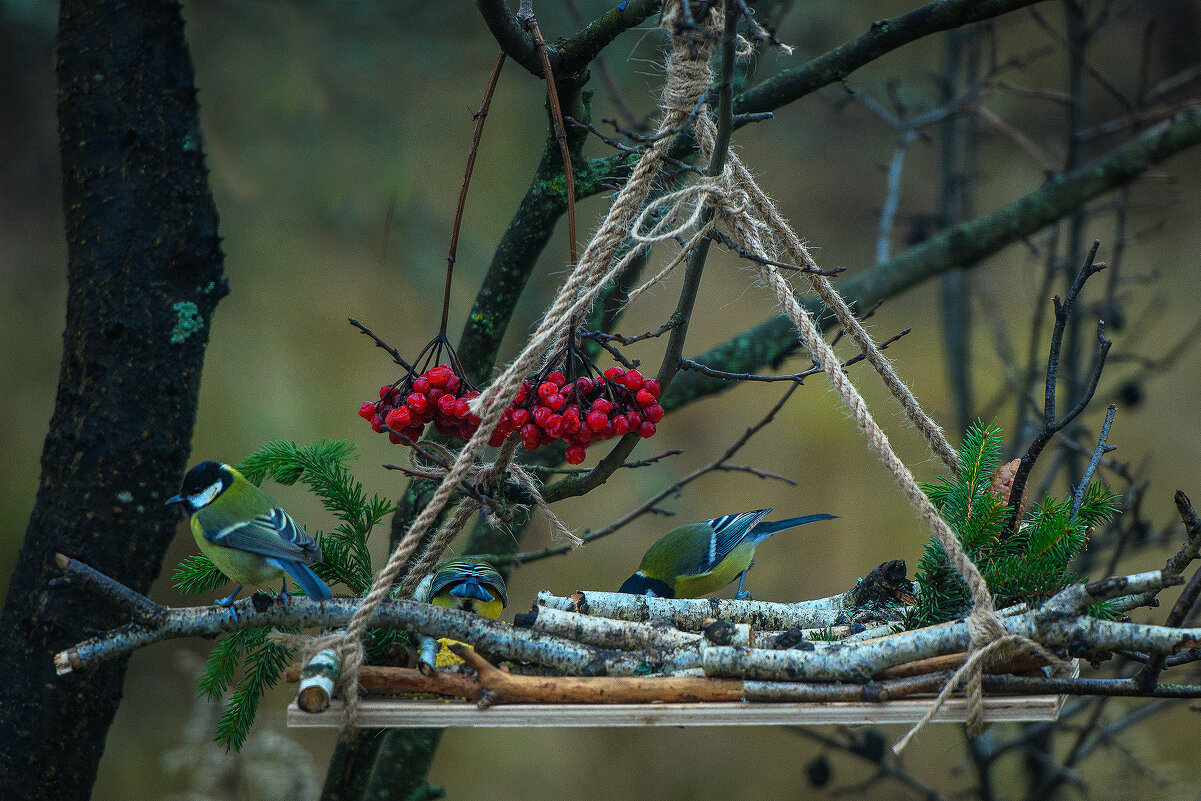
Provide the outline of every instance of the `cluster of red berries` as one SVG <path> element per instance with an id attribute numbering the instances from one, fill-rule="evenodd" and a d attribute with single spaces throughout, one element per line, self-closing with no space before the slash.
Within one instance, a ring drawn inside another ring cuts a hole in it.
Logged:
<path id="1" fill-rule="evenodd" d="M 627 371 L 619 367 L 609 367 L 601 378 L 581 377 L 570 382 L 561 371 L 550 372 L 541 382 L 525 381 L 511 404 L 504 412 L 489 441 L 489 445 L 498 446 L 512 433 L 517 432 L 525 449 L 531 450 L 559 439 L 568 444 L 564 458 L 570 465 L 584 462 L 588 444 L 635 432 L 645 438 L 655 435 L 657 423 L 664 417 L 664 409 L 657 402 L 661 386 L 656 379 L 644 379 L 637 369 Z"/>
<path id="2" fill-rule="evenodd" d="M 438 433 L 467 441 L 481 422 L 481 418 L 470 411 L 469 401 L 479 395 L 446 364 L 440 364 L 417 376 L 411 383 L 404 382 L 399 386 L 384 386 L 380 388 L 380 400 L 376 402 L 364 402 L 360 408 L 359 415 L 370 422 L 372 429 L 378 433 L 390 428 L 389 439 L 395 444 L 403 444 L 402 435 L 414 443 L 420 438 L 427 423 L 432 422 Z M 407 386 L 408 392 L 402 390 Z"/>
<path id="3" fill-rule="evenodd" d="M 560 439 L 568 445 L 564 459 L 571 464 L 583 463 L 588 444 L 635 432 L 645 439 L 654 435 L 665 411 L 657 401 L 661 387 L 656 379 L 644 379 L 638 370 L 609 367 L 600 378 L 582 377 L 569 381 L 561 371 L 553 371 L 540 381 L 526 380 L 492 433 L 488 443 L 497 448 L 515 432 L 527 451 Z M 417 442 L 430 421 L 438 433 L 469 441 L 482 419 L 470 411 L 470 400 L 480 395 L 443 363 L 398 386 L 381 386 L 379 402 L 364 402 L 358 412 L 378 434 L 388 430 L 391 443 Z"/>

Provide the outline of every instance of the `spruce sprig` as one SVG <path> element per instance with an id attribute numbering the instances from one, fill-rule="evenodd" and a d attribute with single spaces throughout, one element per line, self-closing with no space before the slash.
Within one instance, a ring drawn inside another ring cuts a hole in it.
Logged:
<path id="1" fill-rule="evenodd" d="M 1118 496 L 1098 481 L 1089 484 L 1077 514 L 1071 513 L 1071 497 L 1047 500 L 1030 511 L 1012 535 L 1004 535 L 1009 508 L 990 487 L 1002 450 L 1002 434 L 995 422 L 986 426 L 978 421 L 965 434 L 956 477 L 923 487 L 983 575 L 999 607 L 1024 601 L 1033 605 L 1043 601 L 1077 579 L 1067 567 L 1087 542 L 1089 528 L 1106 523 L 1118 509 Z M 919 561 L 916 577 L 919 587 L 919 600 L 908 616 L 909 627 L 931 625 L 963 616 L 970 608 L 970 593 L 964 581 L 952 567 L 941 545 L 932 538 Z M 1097 607 L 1098 616 L 1111 614 L 1113 610 Z"/>

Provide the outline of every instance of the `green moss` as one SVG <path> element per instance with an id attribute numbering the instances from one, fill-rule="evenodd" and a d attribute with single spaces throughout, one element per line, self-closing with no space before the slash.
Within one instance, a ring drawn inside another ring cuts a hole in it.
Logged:
<path id="1" fill-rule="evenodd" d="M 170 334 L 170 341 L 174 344 L 180 344 L 193 334 L 201 330 L 205 323 L 196 304 L 190 301 L 182 301 L 172 305 L 172 309 L 177 315 L 176 322 Z"/>

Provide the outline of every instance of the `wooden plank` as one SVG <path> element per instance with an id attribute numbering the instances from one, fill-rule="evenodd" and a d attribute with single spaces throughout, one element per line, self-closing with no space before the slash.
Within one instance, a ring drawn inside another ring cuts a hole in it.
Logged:
<path id="1" fill-rule="evenodd" d="M 914 723 L 922 718 L 932 703 L 932 698 L 899 700 L 875 704 L 855 702 L 801 703 L 708 702 L 593 705 L 573 704 L 526 704 L 498 705 L 480 711 L 474 702 L 443 700 L 365 699 L 359 703 L 358 725 L 365 727 L 398 728 L 449 727 L 566 727 L 675 726 L 810 725 Z M 994 696 L 985 698 L 986 719 L 993 722 L 1036 722 L 1056 720 L 1065 701 L 1065 696 Z M 337 700 L 321 714 L 303 713 L 294 702 L 288 708 L 287 722 L 290 727 L 340 727 L 343 703 Z M 941 722 L 963 722 L 966 717 L 966 701 L 958 697 L 947 700 L 933 720 Z"/>

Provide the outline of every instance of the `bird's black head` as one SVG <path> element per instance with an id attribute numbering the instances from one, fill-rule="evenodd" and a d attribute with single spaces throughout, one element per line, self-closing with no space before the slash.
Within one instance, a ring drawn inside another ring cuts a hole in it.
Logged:
<path id="1" fill-rule="evenodd" d="M 192 467 L 185 476 L 179 494 L 169 499 L 166 504 L 181 503 L 190 514 L 210 503 L 233 483 L 234 477 L 230 469 L 224 464 L 214 461 L 206 461 Z"/>
<path id="2" fill-rule="evenodd" d="M 664 598 L 675 598 L 674 589 L 664 581 L 648 577 L 640 572 L 636 572 L 619 587 L 619 593 L 639 595 L 647 595 Z"/>

